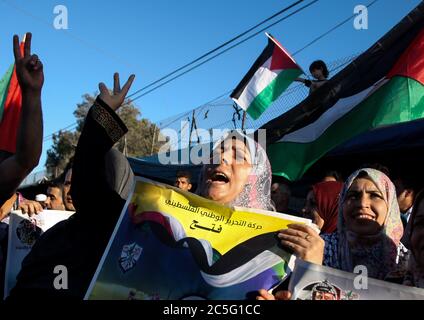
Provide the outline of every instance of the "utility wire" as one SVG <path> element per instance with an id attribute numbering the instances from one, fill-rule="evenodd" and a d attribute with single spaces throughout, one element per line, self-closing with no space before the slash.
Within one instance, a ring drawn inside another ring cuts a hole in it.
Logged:
<path id="1" fill-rule="evenodd" d="M 246 38 L 233 45 L 202 62 L 174 77 L 159 85 L 148 91 L 143 93 L 132 99 L 134 101 L 144 96 L 174 80 L 197 68 L 215 58 L 232 49 L 256 36 L 271 27 L 275 25 L 297 13 L 305 9 L 311 5 L 319 1 L 320 0 L 315 0 L 310 3 L 298 9 L 286 16 L 263 28 Z M 303 47 L 293 53 L 293 56 L 295 56 L 326 36 L 340 27 L 356 16 L 357 15 L 353 14 L 339 23 L 334 26 L 324 33 L 314 39 Z M 129 96 L 133 96 L 137 93 L 142 91 L 147 88 L 153 84 L 149 84 L 149 85 L 143 88 L 138 90 Z M 368 8 L 380 0 L 374 0 L 366 6 Z M 163 78 L 167 78 L 170 74 Z M 175 72 L 171 73 L 174 74 Z"/>
<path id="2" fill-rule="evenodd" d="M 227 41 L 214 49 L 213 49 L 192 61 L 180 67 L 168 74 L 140 89 L 127 96 L 126 98 L 132 101 L 141 97 L 154 90 L 155 90 L 173 80 L 196 68 L 204 63 L 201 64 L 168 81 L 161 85 L 156 87 L 148 92 L 133 99 L 129 99 L 138 93 L 146 89 L 151 87 L 156 84 L 195 63 L 210 55 L 215 52 L 233 42 L 255 29 L 260 26 L 278 16 L 287 11 L 293 7 L 304 1 L 305 0 L 299 0 L 286 7 L 252 27 L 233 38 Z M 53 133 L 45 137 L 44 141 L 50 140 L 53 136 L 53 135 L 71 127 L 76 126 L 76 122 Z M 11 4 L 4 0 L 1 0 L 6 3 Z M 314 3 L 320 0 L 315 0 Z M 277 21 L 280 22 L 284 19 Z M 22 10 L 21 8 L 15 8 Z M 205 62 L 207 62 L 212 59 L 210 59 Z M 213 101 L 218 100 L 214 99 Z"/>
<path id="3" fill-rule="evenodd" d="M 263 28 L 246 38 L 229 47 L 222 51 L 203 61 L 199 63 L 185 71 L 158 85 L 151 89 L 141 94 L 136 97 L 130 100 L 134 101 L 156 90 L 174 80 L 188 73 L 223 54 L 232 49 L 247 41 L 261 33 L 269 28 L 282 21 L 296 14 L 310 6 L 320 0 L 314 0 L 308 4 L 298 9 L 284 17 L 269 25 Z M 139 92 L 144 89 L 140 89 L 135 92 Z M 136 94 L 134 92 L 131 96 Z"/>
<path id="4" fill-rule="evenodd" d="M 333 27 L 326 32 L 316 38 L 310 42 L 300 49 L 293 53 L 295 54 L 292 55 L 295 55 L 299 53 L 309 47 L 316 42 L 320 40 L 326 36 L 330 33 L 337 29 L 346 23 L 354 17 L 356 16 L 355 14 L 350 16 Z M 369 8 L 370 7 L 378 1 L 380 0 L 374 0 L 365 7 Z"/>
<path id="5" fill-rule="evenodd" d="M 271 27 L 298 12 L 320 0 L 316 0 L 300 8 L 287 16 L 284 17 L 271 24 L 245 39 L 241 41 L 219 53 L 197 65 L 191 68 L 183 73 L 148 91 L 134 98 L 130 100 L 134 101 L 166 84 L 175 79 L 183 75 L 207 62 L 231 49 L 252 38 L 265 30 L 270 27 Z M 298 54 L 315 43 L 323 38 L 343 25 L 356 16 L 357 15 L 353 14 L 325 32 L 311 41 L 303 47 L 296 51 L 293 56 Z M 232 92 L 234 90 L 231 90 L 216 98 L 211 101 L 215 101 L 224 96 Z M 44 139 L 49 138 L 48 141 L 55 134 L 65 129 L 64 128 L 55 132 L 51 134 Z M 380 0 L 374 0 L 366 6 L 368 8 Z M 129 97 L 134 95 L 144 89 L 143 88 L 128 96 Z M 66 128 L 76 126 L 76 123 L 66 127 Z M 179 118 L 169 124 L 176 122 Z M 145 87 L 145 88 L 150 87 L 153 83 L 152 84 Z M 274 15 L 275 17 L 278 13 Z"/>
<path id="6" fill-rule="evenodd" d="M 120 57 L 113 53 L 107 51 L 99 47 L 93 43 L 82 38 L 72 33 L 66 29 L 61 29 L 60 32 L 69 37 L 80 43 L 84 46 L 91 49 L 96 51 L 101 54 L 107 57 L 127 66 L 127 67 L 136 68 L 130 64 L 124 59 Z M 52 28 L 52 24 L 44 19 L 19 6 L 14 2 L 6 0 L 0 0 L 1 2 L 17 11 L 46 26 L 50 29 Z"/>
<path id="7" fill-rule="evenodd" d="M 156 84 L 169 77 L 191 65 L 199 61 L 215 52 L 233 42 L 255 29 L 261 25 L 267 22 L 277 16 L 287 11 L 298 4 L 305 0 L 300 0 L 295 2 L 276 13 L 252 27 L 233 38 L 220 45 L 197 58 L 190 62 L 180 67 L 164 76 L 159 79 L 136 91 L 128 96 L 127 99 L 150 87 Z"/>

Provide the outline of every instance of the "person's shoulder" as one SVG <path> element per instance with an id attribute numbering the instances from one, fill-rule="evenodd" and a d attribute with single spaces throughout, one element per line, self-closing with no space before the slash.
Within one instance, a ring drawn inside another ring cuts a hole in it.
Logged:
<path id="1" fill-rule="evenodd" d="M 336 232 L 332 232 L 334 233 L 328 233 L 320 234 L 321 237 L 324 241 L 330 243 L 339 241 L 338 240 L 338 233 Z"/>
<path id="2" fill-rule="evenodd" d="M 324 250 L 323 265 L 328 266 L 334 268 L 338 268 L 341 266 L 340 265 L 338 257 L 338 247 L 339 237 L 337 232 L 332 233 L 323 234 L 319 235 L 321 236 L 325 243 Z"/>

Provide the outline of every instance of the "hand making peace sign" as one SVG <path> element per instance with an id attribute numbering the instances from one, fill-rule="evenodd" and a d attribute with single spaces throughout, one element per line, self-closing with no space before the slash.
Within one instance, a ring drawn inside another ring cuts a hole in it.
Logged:
<path id="1" fill-rule="evenodd" d="M 100 95 L 99 96 L 109 107 L 115 111 L 121 106 L 130 88 L 135 77 L 135 75 L 131 75 L 121 90 L 120 84 L 119 75 L 120 74 L 116 73 L 114 75 L 114 82 L 113 93 L 111 94 L 104 83 L 99 84 Z"/>
<path id="2" fill-rule="evenodd" d="M 23 56 L 20 49 L 19 41 L 19 37 L 16 35 L 14 35 L 13 40 L 13 47 L 15 60 L 16 72 L 20 87 L 22 91 L 27 92 L 36 93 L 40 93 L 44 82 L 43 65 L 36 54 L 31 55 L 31 44 L 32 34 L 27 32 L 24 47 Z"/>

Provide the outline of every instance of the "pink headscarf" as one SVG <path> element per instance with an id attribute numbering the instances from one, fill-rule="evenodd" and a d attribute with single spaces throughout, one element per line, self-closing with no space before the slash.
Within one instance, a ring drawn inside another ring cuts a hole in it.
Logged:
<path id="1" fill-rule="evenodd" d="M 382 279 L 391 271 L 395 269 L 398 252 L 398 248 L 403 232 L 403 225 L 401 221 L 400 212 L 397 200 L 395 187 L 389 178 L 383 173 L 375 169 L 367 168 L 363 168 L 353 173 L 348 179 L 345 184 L 340 197 L 338 225 L 339 243 L 339 254 L 342 270 L 352 272 L 355 265 L 362 264 L 368 268 L 368 275 L 371 277 Z M 377 237 L 379 241 L 373 241 L 374 244 L 367 246 L 359 244 L 355 244 L 356 240 L 363 237 L 356 234 L 348 230 L 342 212 L 347 193 L 353 182 L 361 172 L 365 172 L 381 192 L 388 208 L 386 218 L 380 233 L 368 238 L 373 238 Z"/>
<path id="2" fill-rule="evenodd" d="M 230 205 L 235 206 L 275 211 L 274 207 L 271 203 L 271 188 L 272 176 L 271 167 L 266 153 L 262 146 L 246 135 L 238 131 L 233 130 L 214 145 L 213 150 L 221 147 L 221 142 L 229 138 L 235 137 L 245 143 L 249 150 L 252 158 L 251 160 L 252 168 L 247 181 L 242 191 Z M 205 174 L 209 165 L 205 165 L 200 175 L 199 182 L 199 194 L 204 196 Z"/>
<path id="3" fill-rule="evenodd" d="M 387 275 L 398 267 L 399 260 L 400 256 L 398 251 L 402 246 L 400 242 L 403 232 L 403 225 L 401 221 L 399 208 L 394 185 L 385 174 L 377 170 L 369 168 L 364 168 L 354 172 L 346 181 L 340 197 L 338 223 L 337 232 L 329 235 L 322 235 L 325 241 L 324 264 L 328 266 L 350 272 L 354 271 L 355 266 L 360 265 L 365 265 L 368 271 L 368 276 L 379 279 L 384 279 Z M 362 172 L 366 173 L 367 177 L 372 180 L 383 196 L 388 209 L 384 223 L 379 233 L 375 235 L 367 236 L 359 235 L 349 230 L 344 219 L 343 212 L 343 204 L 346 199 L 347 193 L 354 181 Z"/>

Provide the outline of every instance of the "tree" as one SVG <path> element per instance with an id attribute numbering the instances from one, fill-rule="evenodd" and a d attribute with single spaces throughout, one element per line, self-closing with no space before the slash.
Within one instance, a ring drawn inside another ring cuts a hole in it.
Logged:
<path id="1" fill-rule="evenodd" d="M 61 131 L 57 134 L 53 134 L 53 144 L 51 148 L 47 152 L 47 158 L 45 166 L 46 166 L 48 176 L 55 178 L 64 170 L 71 157 L 73 157 L 75 150 L 80 134 L 80 132 Z"/>
<path id="2" fill-rule="evenodd" d="M 141 118 L 141 113 L 130 100 L 118 110 L 118 114 L 128 128 L 128 132 L 125 137 L 118 141 L 115 147 L 125 155 L 129 157 L 142 157 L 157 153 L 162 144 L 158 142 L 159 128 L 153 123 L 146 119 Z M 56 135 L 53 135 L 53 147 L 47 151 L 46 167 L 49 176 L 55 178 L 64 170 L 69 160 L 74 154 L 76 145 L 84 124 L 84 121 L 89 109 L 93 105 L 96 95 L 83 94 L 83 101 L 77 105 L 74 115 L 77 121 L 76 132 L 63 131 Z"/>
<path id="3" fill-rule="evenodd" d="M 127 104 L 118 109 L 118 114 L 123 121 L 127 126 L 129 130 L 125 138 L 120 140 L 117 144 L 117 148 L 126 155 L 132 157 L 141 157 L 150 155 L 158 152 L 159 148 L 157 141 L 157 133 L 158 129 L 155 124 L 146 119 L 140 119 L 141 112 L 131 104 Z M 152 146 L 154 136 L 156 141 Z"/>

